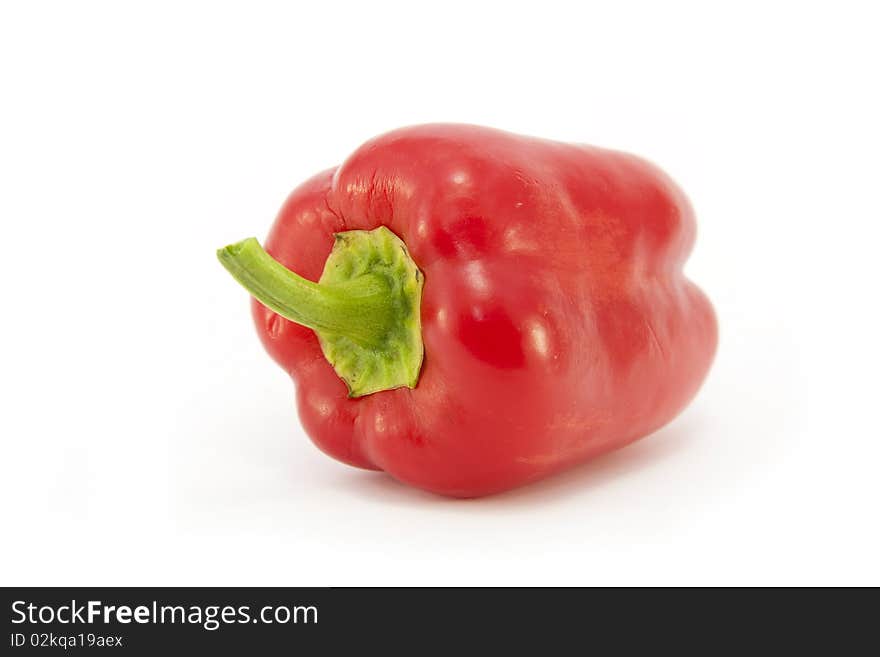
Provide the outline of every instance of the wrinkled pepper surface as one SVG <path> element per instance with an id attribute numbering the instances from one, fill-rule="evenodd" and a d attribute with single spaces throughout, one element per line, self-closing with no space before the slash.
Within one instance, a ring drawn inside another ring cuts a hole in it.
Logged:
<path id="1" fill-rule="evenodd" d="M 299 417 L 307 433 L 324 452 L 352 466 L 383 470 L 402 482 L 446 496 L 469 497 L 491 494 L 534 481 L 641 438 L 669 422 L 693 398 L 711 365 L 717 342 L 716 318 L 708 299 L 681 271 L 695 239 L 695 219 L 689 202 L 675 183 L 654 165 L 633 155 L 589 146 L 552 142 L 476 126 L 439 124 L 403 128 L 368 141 L 341 165 L 307 180 L 289 196 L 265 242 L 265 251 L 253 237 L 217 251 L 221 261 L 255 298 L 251 311 L 265 349 L 296 381 Z"/>

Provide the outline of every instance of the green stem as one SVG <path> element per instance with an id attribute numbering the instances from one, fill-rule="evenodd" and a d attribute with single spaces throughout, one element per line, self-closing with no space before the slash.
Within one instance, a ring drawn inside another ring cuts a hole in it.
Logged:
<path id="1" fill-rule="evenodd" d="M 218 250 L 218 258 L 233 277 L 264 305 L 285 318 L 314 330 L 325 358 L 348 387 L 350 397 L 358 397 L 400 387 L 416 388 L 424 354 L 420 318 L 420 306 L 424 276 L 412 259 L 404 242 L 384 225 L 371 230 L 353 230 L 336 233 L 334 243 L 318 282 L 309 281 L 289 270 L 269 256 L 255 239 L 250 238 Z"/>
<path id="2" fill-rule="evenodd" d="M 321 284 L 310 281 L 289 270 L 275 260 L 263 249 L 255 238 L 249 238 L 217 250 L 219 260 L 235 279 L 254 297 L 270 309 L 289 320 L 315 330 L 346 337 L 365 347 L 379 346 L 387 335 L 395 316 L 394 305 L 389 284 L 385 277 L 371 273 L 337 284 Z"/>

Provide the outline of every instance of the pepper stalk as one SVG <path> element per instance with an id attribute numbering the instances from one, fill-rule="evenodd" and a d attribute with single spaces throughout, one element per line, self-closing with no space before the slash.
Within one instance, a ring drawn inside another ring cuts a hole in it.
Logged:
<path id="1" fill-rule="evenodd" d="M 288 320 L 312 329 L 316 334 L 325 357 L 348 387 L 351 398 L 400 387 L 414 388 L 417 384 L 424 354 L 420 320 L 420 303 L 424 277 L 410 256 L 404 242 L 384 226 L 370 231 L 356 230 L 337 233 L 334 246 L 317 283 L 305 279 L 272 258 L 253 237 L 219 249 L 216 254 L 222 265 L 259 302 Z"/>

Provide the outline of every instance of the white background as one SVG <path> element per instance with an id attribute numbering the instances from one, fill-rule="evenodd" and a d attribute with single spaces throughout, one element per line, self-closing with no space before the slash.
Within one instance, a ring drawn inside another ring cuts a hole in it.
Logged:
<path id="1" fill-rule="evenodd" d="M 672 584 L 880 584 L 877 256 L 880 186 L 877 21 L 865 3 L 478 3 L 434 3 L 77 3 L 5 2 L 0 10 L 0 215 L 2 441 L 0 583 L 7 585 Z M 214 259 L 215 248 L 253 233 L 263 238 L 287 192 L 310 175 L 339 162 L 363 141 L 390 128 L 428 121 L 460 121 L 633 151 L 658 162 L 687 190 L 698 212 L 700 235 L 687 271 L 712 297 L 721 321 L 721 348 L 709 379 L 692 406 L 669 426 L 634 446 L 531 487 L 479 501 L 448 501 L 335 462 L 315 449 L 297 425 L 291 382 L 263 352 L 250 321 L 246 296 Z"/>

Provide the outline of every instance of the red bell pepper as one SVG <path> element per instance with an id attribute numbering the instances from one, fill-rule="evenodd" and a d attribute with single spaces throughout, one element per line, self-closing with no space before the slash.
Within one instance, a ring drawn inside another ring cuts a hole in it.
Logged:
<path id="1" fill-rule="evenodd" d="M 400 481 L 447 496 L 472 497 L 494 493 L 536 480 L 645 436 L 671 420 L 696 394 L 716 350 L 717 324 L 709 299 L 681 273 L 695 238 L 695 217 L 683 192 L 660 169 L 633 155 L 588 146 L 559 143 L 468 125 L 427 125 L 398 130 L 369 141 L 339 167 L 317 175 L 297 188 L 285 203 L 265 243 L 265 252 L 253 237 L 218 251 L 221 262 L 254 295 L 253 316 L 266 350 L 296 381 L 299 416 L 308 434 L 326 453 L 353 466 L 384 470 Z"/>

